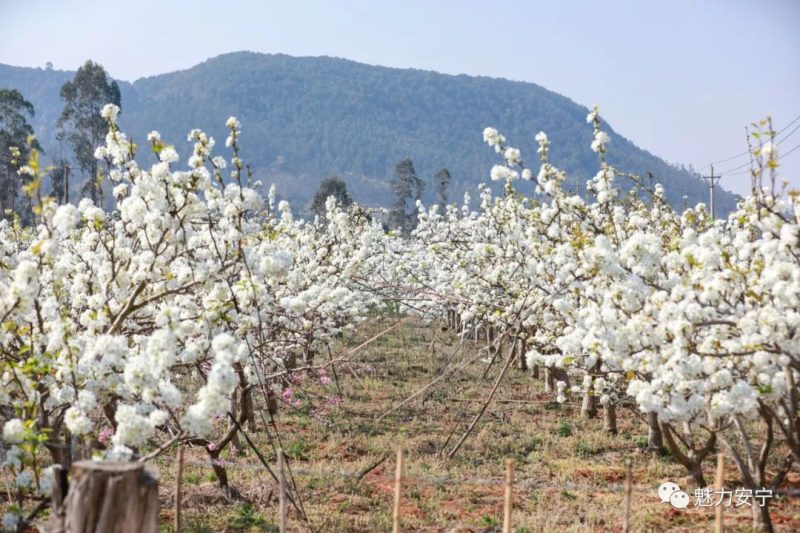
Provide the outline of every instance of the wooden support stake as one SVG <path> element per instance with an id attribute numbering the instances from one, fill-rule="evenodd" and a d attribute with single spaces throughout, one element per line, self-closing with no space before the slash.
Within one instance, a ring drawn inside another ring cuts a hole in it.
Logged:
<path id="1" fill-rule="evenodd" d="M 284 466 L 285 460 L 283 449 L 278 449 L 277 453 L 278 467 L 279 489 L 279 529 L 280 533 L 285 533 L 287 530 L 287 506 L 285 470 Z"/>
<path id="2" fill-rule="evenodd" d="M 720 452 L 717 456 L 717 466 L 715 482 L 715 488 L 717 493 L 720 493 L 724 488 L 724 453 Z M 724 528 L 723 525 L 723 507 L 721 499 L 715 510 L 715 522 L 714 533 L 722 533 Z"/>
<path id="3" fill-rule="evenodd" d="M 504 510 L 503 533 L 511 533 L 512 529 L 513 494 L 514 474 L 514 461 L 510 458 L 506 460 L 506 478 L 505 487 Z"/>
<path id="4" fill-rule="evenodd" d="M 632 532 L 631 523 L 632 476 L 632 461 L 628 459 L 626 470 L 626 475 L 624 499 L 624 513 L 623 532 L 628 533 Z"/>
<path id="5" fill-rule="evenodd" d="M 397 449 L 396 471 L 394 493 L 393 520 L 393 533 L 400 533 L 400 508 L 402 484 L 403 468 L 403 461 L 404 463 L 402 447 Z"/>
<path id="6" fill-rule="evenodd" d="M 182 495 L 182 484 L 184 461 L 184 449 L 182 444 L 178 444 L 177 459 L 178 465 L 177 470 L 175 492 L 175 514 L 174 521 L 175 533 L 180 533 L 182 528 L 181 513 L 182 509 L 181 505 Z"/>

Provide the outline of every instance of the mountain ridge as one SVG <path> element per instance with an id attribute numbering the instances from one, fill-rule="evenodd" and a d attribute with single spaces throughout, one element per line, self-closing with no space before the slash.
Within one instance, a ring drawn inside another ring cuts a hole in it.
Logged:
<path id="1" fill-rule="evenodd" d="M 224 119 L 233 114 L 243 123 L 242 155 L 264 182 L 276 181 L 280 192 L 291 200 L 306 204 L 323 178 L 332 174 L 342 175 L 358 202 L 388 205 L 392 197 L 389 183 L 396 161 L 411 157 L 421 178 L 427 181 L 442 167 L 450 168 L 454 181 L 451 202 L 488 179 L 489 170 L 499 157 L 481 142 L 483 127 L 494 126 L 531 160 L 536 155 L 533 136 L 542 129 L 552 139 L 551 161 L 568 172 L 574 189 L 598 170 L 597 156 L 589 150 L 592 132 L 584 119 L 588 109 L 569 98 L 530 82 L 464 74 L 445 74 L 427 70 L 369 65 L 343 58 L 231 52 L 208 59 L 189 68 L 140 78 L 132 82 L 118 80 L 122 91 L 121 127 L 141 143 L 149 130 L 156 129 L 185 156 L 190 148 L 184 140 L 189 129 L 200 127 L 219 139 L 225 139 Z M 650 171 L 664 184 L 670 202 L 678 206 L 686 193 L 690 205 L 707 199 L 707 186 L 702 180 L 637 146 L 604 122 L 603 128 L 611 134 L 609 161 L 622 170 L 644 175 Z M 54 128 L 61 106 L 57 91 L 71 72 L 0 65 L 0 85 L 18 88 L 37 108 L 37 117 L 31 122 L 49 154 L 56 146 Z M 716 199 L 721 213 L 734 207 L 736 196 L 721 189 Z M 432 200 L 430 185 L 424 199 Z"/>

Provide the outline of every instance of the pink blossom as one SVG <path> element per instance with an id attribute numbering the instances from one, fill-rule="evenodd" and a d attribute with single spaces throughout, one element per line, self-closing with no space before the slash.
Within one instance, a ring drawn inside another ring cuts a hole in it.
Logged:
<path id="1" fill-rule="evenodd" d="M 106 447 L 110 442 L 110 440 L 114 433 L 113 429 L 110 427 L 105 427 L 99 432 L 97 440 Z"/>

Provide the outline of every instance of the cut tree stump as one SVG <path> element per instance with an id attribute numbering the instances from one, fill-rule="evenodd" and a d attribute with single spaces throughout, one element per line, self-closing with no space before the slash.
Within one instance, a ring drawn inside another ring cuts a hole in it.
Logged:
<path id="1" fill-rule="evenodd" d="M 50 529 L 51 533 L 157 533 L 159 511 L 158 488 L 158 468 L 138 462 L 87 461 L 75 462 L 72 466 L 68 490 L 65 483 L 55 483 L 53 499 L 54 507 Z"/>

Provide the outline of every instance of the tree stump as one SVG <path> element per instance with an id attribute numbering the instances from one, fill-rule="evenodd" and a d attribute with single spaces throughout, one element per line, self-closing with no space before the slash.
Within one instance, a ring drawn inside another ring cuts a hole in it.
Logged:
<path id="1" fill-rule="evenodd" d="M 105 532 L 126 533 L 156 533 L 158 529 L 159 504 L 158 495 L 158 469 L 139 462 L 109 462 L 88 460 L 73 463 L 68 490 L 64 491 L 66 483 L 55 483 L 53 502 L 54 507 L 51 524 L 51 533 L 101 533 Z"/>

